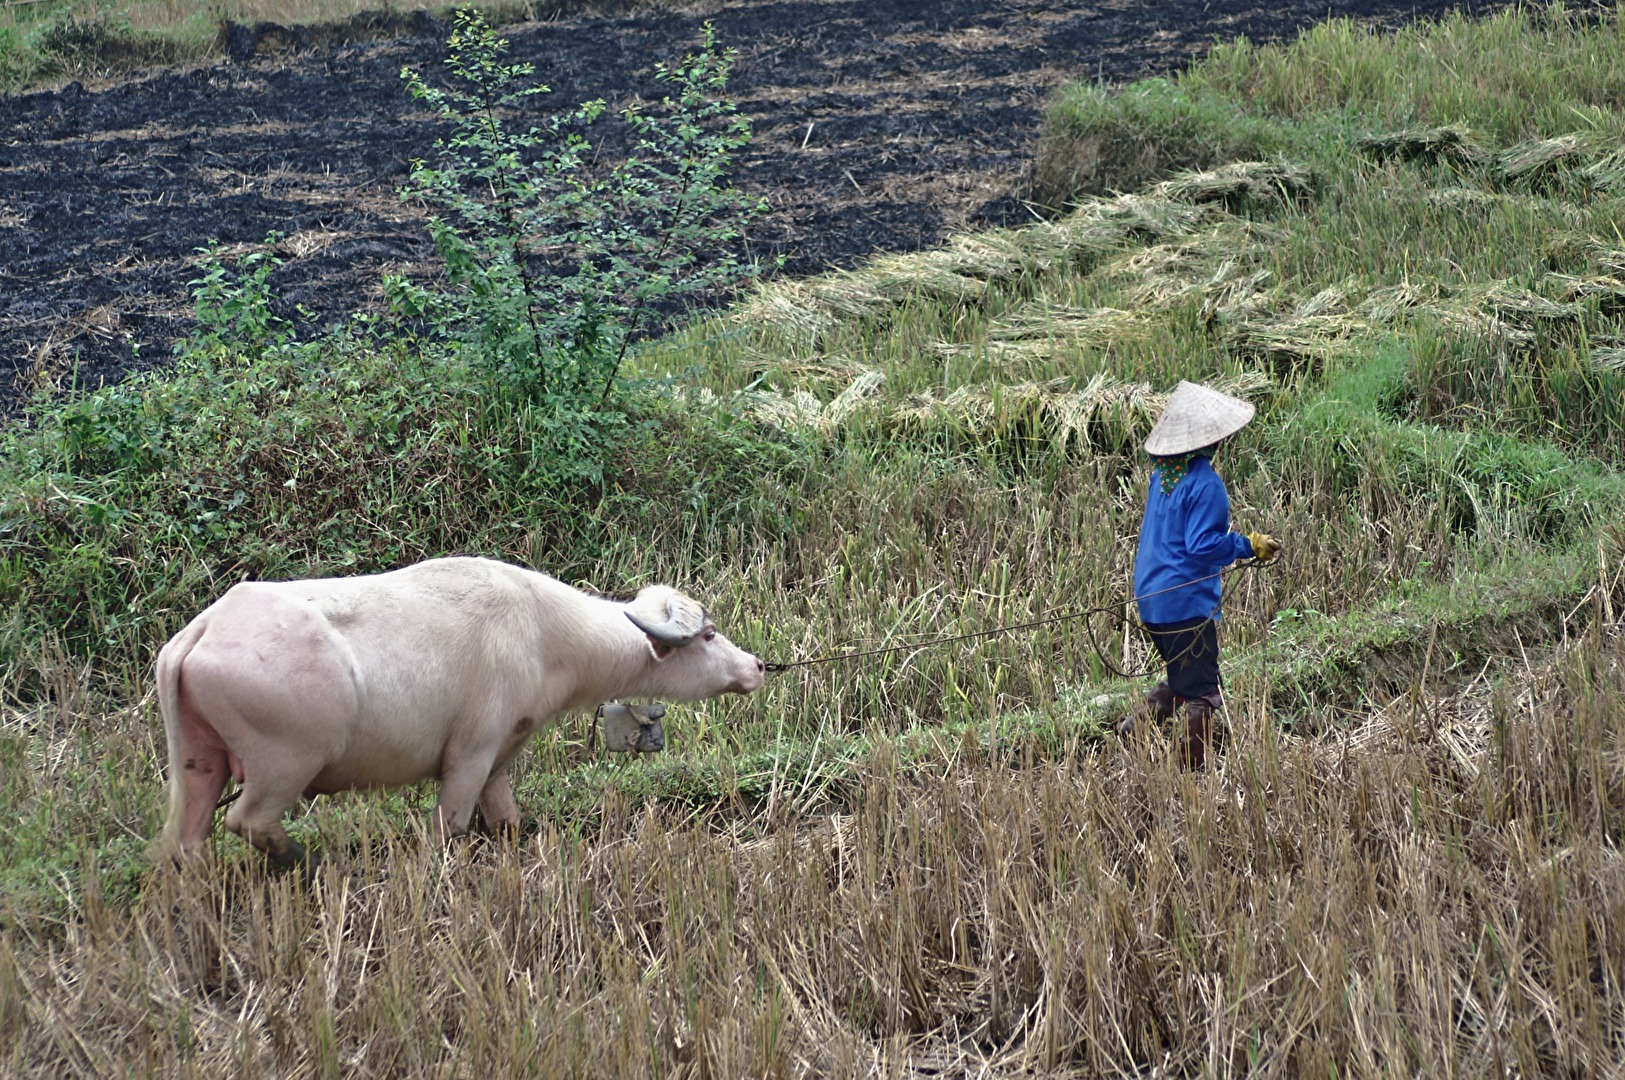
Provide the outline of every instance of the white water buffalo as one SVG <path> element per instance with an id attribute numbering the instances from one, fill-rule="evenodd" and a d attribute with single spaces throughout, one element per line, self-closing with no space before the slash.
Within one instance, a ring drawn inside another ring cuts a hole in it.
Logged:
<path id="1" fill-rule="evenodd" d="M 493 828 L 517 825 L 518 811 L 505 768 L 531 734 L 557 715 L 617 698 L 656 696 L 688 701 L 757 690 L 764 680 L 764 663 L 719 634 L 699 603 L 667 586 L 648 586 L 627 604 L 590 596 L 543 574 L 485 558 L 440 558 L 372 576 L 236 585 L 171 639 L 159 653 L 156 675 L 168 742 L 171 805 L 160 848 L 175 855 L 196 850 L 207 836 L 228 775 L 242 784 L 241 796 L 226 813 L 226 825 L 284 867 L 304 861 L 304 848 L 285 833 L 281 819 L 301 796 L 439 778 L 434 824 L 442 838 L 466 831 L 476 802 Z"/>

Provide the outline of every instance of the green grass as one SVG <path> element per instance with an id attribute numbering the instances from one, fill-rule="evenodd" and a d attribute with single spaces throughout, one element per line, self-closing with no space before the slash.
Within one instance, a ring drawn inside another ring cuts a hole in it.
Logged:
<path id="1" fill-rule="evenodd" d="M 1373 1076 L 1448 1061 L 1458 1076 L 1513 1060 L 1530 1073 L 1618 1066 L 1617 1000 L 1589 974 L 1619 968 L 1569 898 L 1604 888 L 1624 817 L 1618 695 L 1625 556 L 1625 193 L 1610 179 L 1625 118 L 1621 23 L 1526 11 L 1382 35 L 1334 22 L 1285 47 L 1224 46 L 1187 73 L 1110 92 L 1085 85 L 1058 100 L 1045 154 L 1098 170 L 1093 181 L 1057 168 L 1056 220 L 816 279 L 770 283 L 728 312 L 640 350 L 635 418 L 599 483 L 552 484 L 537 453 L 548 417 L 386 328 L 270 347 L 254 358 L 206 349 L 164 374 L 41 408 L 0 440 L 0 807 L 0 923 L 0 1030 L 23 1030 L 7 987 L 62 963 L 149 966 L 119 936 L 173 936 L 165 904 L 182 904 L 280 984 L 298 985 L 297 933 L 269 944 L 217 910 L 228 895 L 277 909 L 337 971 L 339 948 L 371 948 L 325 900 L 246 884 L 256 863 L 232 836 L 203 884 L 150 877 L 140 851 L 160 822 L 163 777 L 150 660 L 167 635 L 239 577 L 366 572 L 449 551 L 497 554 L 609 592 L 664 578 L 705 598 L 726 633 L 773 661 L 916 643 L 917 650 L 793 670 L 751 697 L 672 709 L 666 756 L 623 763 L 589 756 L 581 717 L 542 737 L 515 770 L 521 807 L 543 821 L 530 845 L 441 866 L 409 844 L 432 790 L 320 800 L 295 825 L 351 872 L 376 876 L 379 849 L 415 868 L 376 888 L 378 911 L 442 873 L 518 905 L 511 881 L 546 871 L 549 888 L 633 889 L 631 837 L 672 829 L 662 926 L 646 897 L 570 925 L 594 961 L 547 971 L 543 1031 L 628 1009 L 636 987 L 664 988 L 664 1017 L 597 1040 L 649 1063 L 683 1051 L 728 1074 L 726 1048 L 777 1046 L 767 1029 L 881 1058 L 921 1031 L 987 1055 L 1008 1037 L 1033 1067 L 1177 1056 L 1187 1072 Z M 1103 736 L 1145 685 L 1112 673 L 1149 665 L 1146 647 L 1105 614 L 946 645 L 933 639 L 1124 603 L 1147 476 L 1139 445 L 1178 378 L 1217 382 L 1257 402 L 1259 416 L 1220 456 L 1237 527 L 1283 538 L 1278 564 L 1231 578 L 1223 623 L 1233 748 L 1208 789 L 1156 769 L 1115 770 Z M 872 889 L 903 915 L 860 948 L 834 930 L 853 918 L 832 896 L 853 882 L 913 882 L 924 866 L 991 904 L 916 942 L 926 894 Z M 271 1039 L 303 1062 L 366 1054 L 374 1033 L 424 1068 L 436 1055 L 366 989 L 369 1013 L 326 1013 Z M 853 865 L 821 886 L 792 867 L 822 864 L 825 815 L 864 823 Z M 28 1053 L 86 1072 L 120 1055 L 64 1049 L 82 1013 L 53 997 L 63 1030 Z M 413 948 L 443 967 L 462 924 L 441 912 Z M 761 1025 L 696 1051 L 688 1036 L 733 1008 Z M 730 873 L 781 905 L 738 924 Z M 173 1000 L 260 1008 L 204 977 Z M 457 1001 L 511 1007 L 503 989 L 473 980 Z M 1236 981 L 1222 1015 L 1206 1012 L 1212 970 Z M 1507 994 L 1546 995 L 1571 1022 L 1549 1031 L 1540 1009 Z M 785 855 L 769 880 L 749 877 L 755 844 Z M 1038 987 L 1103 1013 L 1047 1014 Z M 161 1013 L 132 992 L 116 1014 L 153 1024 Z M 221 1061 L 230 1040 L 200 1021 L 202 1056 Z M 684 850 L 727 850 L 686 880 Z M 1076 996 L 1083 969 L 1122 992 Z M 715 942 L 747 938 L 754 974 Z M 850 956 L 890 956 L 885 969 L 849 972 Z M 1292 939 L 1306 969 L 1262 944 Z M 1242 939 L 1266 910 L 1275 936 Z M 1222 1047 L 1207 1031 L 1246 1015 Z M 919 977 L 923 1000 L 887 996 Z M 206 969 L 208 947 L 173 946 Z"/>

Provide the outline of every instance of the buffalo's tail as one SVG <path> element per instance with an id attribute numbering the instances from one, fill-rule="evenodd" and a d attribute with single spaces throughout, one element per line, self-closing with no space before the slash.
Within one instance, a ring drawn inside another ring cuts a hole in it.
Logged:
<path id="1" fill-rule="evenodd" d="M 182 698 L 182 674 L 185 661 L 205 632 L 205 621 L 200 618 L 192 621 L 169 641 L 160 652 L 155 666 L 159 701 L 166 729 L 169 776 L 169 804 L 163 832 L 158 847 L 161 854 L 174 858 L 183 854 L 188 806 L 187 770 L 195 766 L 199 748 L 195 744 L 199 720 L 185 713 Z M 206 752 L 211 759 L 218 756 L 219 762 L 211 762 L 215 769 L 223 766 L 226 759 L 223 749 L 209 748 Z M 224 787 L 224 776 L 220 776 L 220 786 Z"/>

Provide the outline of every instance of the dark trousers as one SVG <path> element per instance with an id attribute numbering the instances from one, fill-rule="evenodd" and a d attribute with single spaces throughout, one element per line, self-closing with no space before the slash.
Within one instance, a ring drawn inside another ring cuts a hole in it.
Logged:
<path id="1" fill-rule="evenodd" d="M 1200 618 L 1165 624 L 1145 624 L 1159 654 L 1167 666 L 1167 686 L 1176 698 L 1187 700 L 1210 700 L 1217 704 L 1221 688 L 1219 669 L 1218 626 L 1214 620 Z"/>
<path id="2" fill-rule="evenodd" d="M 1182 706 L 1186 726 L 1177 743 L 1179 761 L 1188 769 L 1201 769 L 1207 760 L 1209 743 L 1214 739 L 1214 716 L 1222 705 L 1221 684 L 1218 662 L 1218 624 L 1210 619 L 1193 619 L 1170 624 L 1146 624 L 1158 653 L 1167 665 L 1167 677 L 1148 693 L 1146 703 L 1152 717 L 1159 721 L 1171 719 Z"/>

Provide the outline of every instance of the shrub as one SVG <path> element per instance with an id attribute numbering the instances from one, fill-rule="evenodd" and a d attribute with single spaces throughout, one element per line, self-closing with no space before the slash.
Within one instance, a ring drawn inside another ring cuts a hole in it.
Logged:
<path id="1" fill-rule="evenodd" d="M 239 262 L 235 273 L 229 272 L 217 258 L 218 244 L 203 249 L 199 276 L 190 281 L 199 326 L 189 342 L 176 345 L 177 354 L 190 349 L 234 349 L 247 356 L 262 356 L 267 348 L 294 340 L 293 326 L 274 311 L 274 297 L 268 278 L 282 262 L 273 249 L 281 234 L 273 233 L 266 238 L 267 250 L 248 253 Z"/>
<path id="2" fill-rule="evenodd" d="M 495 35 L 476 11 L 459 11 L 448 51 L 454 86 L 440 89 L 409 68 L 402 73 L 411 93 L 452 124 L 452 136 L 438 143 L 439 164 L 416 161 L 404 195 L 436 210 L 429 227 L 445 264 L 445 286 L 434 291 L 394 277 L 386 285 L 397 310 L 421 320 L 498 380 L 551 412 L 556 480 L 600 479 L 606 435 L 625 419 L 616 402 L 627 348 L 662 315 L 672 313 L 684 300 L 731 287 L 756 274 L 757 267 L 729 254 L 745 223 L 763 207 L 722 183 L 731 156 L 749 139 L 749 125 L 721 95 L 735 54 L 720 50 L 708 23 L 701 50 L 674 66 L 658 65 L 657 78 L 672 89 L 659 117 L 634 104 L 622 114 L 635 136 L 635 153 L 621 164 L 599 169 L 594 145 L 583 133 L 603 117 L 605 103 L 593 100 L 521 132 L 509 123 L 518 110 L 547 87 L 523 85 L 532 65 L 504 62 L 509 43 Z"/>

